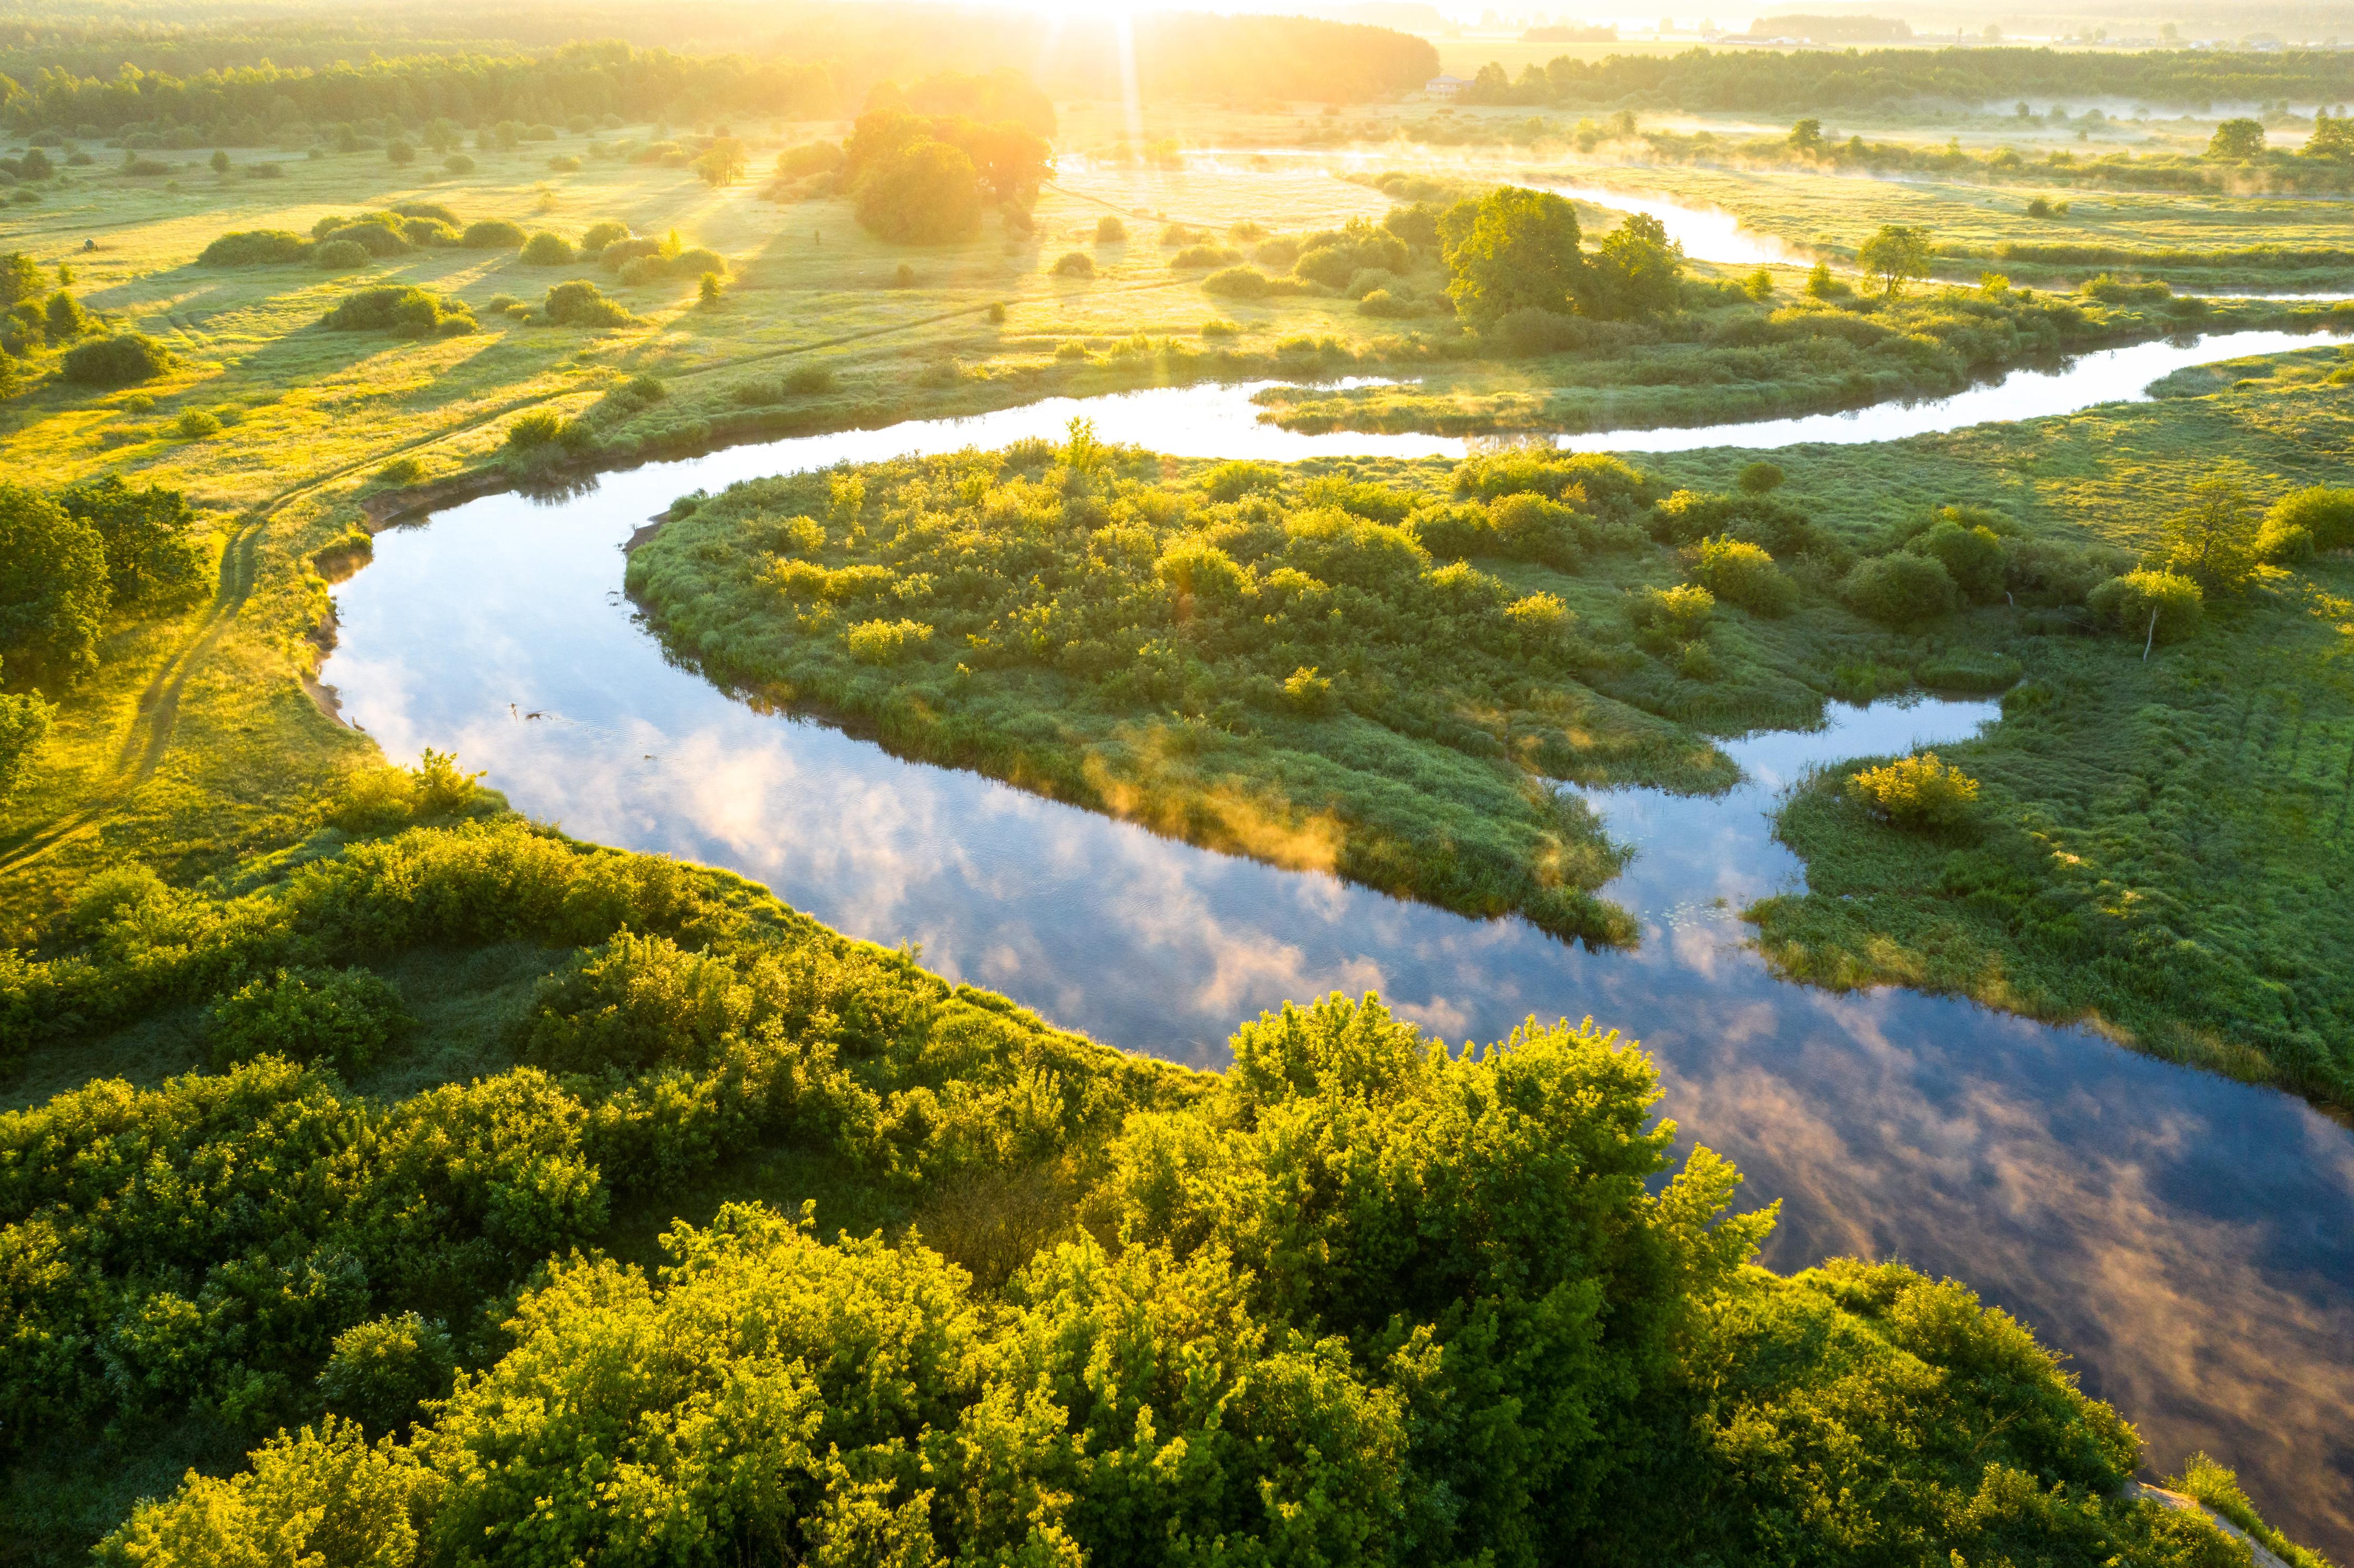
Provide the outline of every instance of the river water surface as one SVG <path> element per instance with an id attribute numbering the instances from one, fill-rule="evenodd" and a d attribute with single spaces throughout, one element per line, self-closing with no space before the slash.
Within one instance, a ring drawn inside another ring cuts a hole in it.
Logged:
<path id="1" fill-rule="evenodd" d="M 1638 856 L 1607 894 L 1638 914 L 1643 938 L 1634 952 L 1583 952 L 1515 920 L 1476 922 L 1338 882 L 1199 850 L 967 773 L 905 762 L 823 726 L 755 712 L 668 661 L 620 597 L 623 541 L 678 493 L 807 466 L 1052 433 L 1081 411 L 1107 436 L 1182 455 L 1295 457 L 1344 451 L 1461 452 L 1440 437 L 1295 436 L 1255 423 L 1245 388 L 1193 387 L 748 447 L 606 476 L 594 490 L 552 503 L 494 495 L 378 536 L 375 562 L 337 591 L 342 642 L 325 669 L 350 717 L 398 758 L 451 748 L 525 810 L 588 839 L 734 867 L 835 927 L 884 943 L 920 942 L 928 967 L 998 991 L 1110 1043 L 1213 1066 L 1235 1020 L 1288 999 L 1366 990 L 1451 1040 L 1499 1038 L 1525 1017 L 1591 1016 L 1641 1040 L 1660 1066 L 1666 1116 L 1745 1171 L 1745 1200 L 1785 1205 L 1766 1261 L 1787 1270 L 1839 1252 L 1893 1257 L 1966 1280 L 2073 1355 L 2086 1384 L 2139 1425 L 2161 1469 L 2202 1446 L 2235 1467 L 2274 1521 L 2345 1561 L 2354 1541 L 2354 1137 L 2295 1099 L 2132 1054 L 2096 1037 L 1897 990 L 1840 997 L 1776 981 L 1744 943 L 1738 907 L 1802 879 L 1766 818 L 1777 791 L 1807 767 L 1965 737 L 1996 715 L 1985 702 L 1835 706 L 1820 732 L 1764 734 L 1727 745 L 1746 781 L 1715 799 L 1618 789 L 1587 796 Z M 2174 364 L 2086 356 L 2105 368 L 2076 385 L 2081 406 Z M 1967 423 L 1952 408 L 1871 411 L 1888 422 Z M 2258 351 L 2220 339 L 2174 355 Z"/>

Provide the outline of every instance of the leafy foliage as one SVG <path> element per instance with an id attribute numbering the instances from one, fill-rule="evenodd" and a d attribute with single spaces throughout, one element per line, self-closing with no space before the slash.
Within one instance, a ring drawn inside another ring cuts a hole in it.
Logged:
<path id="1" fill-rule="evenodd" d="M 104 387 L 130 385 L 154 378 L 171 366 L 172 356 L 160 343 L 142 333 L 130 332 L 93 337 L 69 350 L 63 357 L 62 373 L 67 380 L 82 385 Z"/>
<path id="2" fill-rule="evenodd" d="M 97 529 L 34 489 L 0 482 L 0 653 L 19 679 L 49 685 L 71 684 L 96 670 L 98 636 L 110 603 L 109 574 L 102 537 Z"/>
<path id="3" fill-rule="evenodd" d="M 1844 788 L 1850 800 L 1903 828 L 1949 831 L 1966 824 L 1978 800 L 1979 783 L 1929 751 L 1901 758 L 1878 768 L 1865 769 L 1850 776 Z"/>

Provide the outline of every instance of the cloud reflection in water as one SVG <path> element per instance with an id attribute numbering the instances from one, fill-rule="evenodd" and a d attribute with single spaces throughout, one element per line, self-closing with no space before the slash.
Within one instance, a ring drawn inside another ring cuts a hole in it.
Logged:
<path id="1" fill-rule="evenodd" d="M 599 493 L 548 508 L 496 497 L 379 538 L 376 562 L 339 590 L 343 643 L 326 669 L 350 715 L 398 758 L 429 745 L 455 751 L 524 810 L 589 839 L 731 866 L 833 926 L 887 945 L 916 940 L 937 970 L 1008 992 L 1058 1022 L 1124 1045 L 1213 1065 L 1235 1019 L 1289 998 L 1377 989 L 1401 1012 L 1456 1040 L 1499 1038 L 1529 1013 L 1594 1017 L 1642 1041 L 1660 1065 L 1668 1116 L 1743 1167 L 1752 1199 L 1785 1202 L 1768 1261 L 1787 1269 L 1837 1252 L 1893 1256 L 1966 1279 L 2073 1354 L 2089 1387 L 2124 1407 L 2166 1467 L 2202 1446 L 2235 1466 L 2275 1520 L 2343 1559 L 2354 1540 L 2354 1138 L 2296 1101 L 1951 1000 L 1893 991 L 1838 996 L 1777 983 L 1745 948 L 1733 909 L 1796 878 L 1797 862 L 1767 836 L 1763 809 L 1808 764 L 1965 736 L 1993 711 L 1988 704 L 1840 710 L 1825 734 L 1759 736 L 1731 747 L 1751 780 L 1712 800 L 1618 789 L 1586 796 L 1639 854 L 1614 891 L 1645 929 L 1638 952 L 1587 954 L 1514 921 L 1474 922 L 1317 876 L 1203 852 L 965 773 L 906 763 L 824 726 L 756 713 L 669 663 L 610 595 L 629 529 L 679 491 L 779 466 L 755 450 L 610 477 Z"/>

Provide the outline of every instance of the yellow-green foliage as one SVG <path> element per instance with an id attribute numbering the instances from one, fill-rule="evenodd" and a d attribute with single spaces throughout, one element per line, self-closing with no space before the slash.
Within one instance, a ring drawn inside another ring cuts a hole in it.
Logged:
<path id="1" fill-rule="evenodd" d="M 2086 604 L 2099 620 L 2112 630 L 2168 642 L 2193 634 L 2201 623 L 2204 597 L 2198 581 L 2168 570 L 2139 569 L 2114 577 L 2094 588 Z"/>
<path id="2" fill-rule="evenodd" d="M 1957 768 L 1942 762 L 1935 751 L 1927 751 L 1902 758 L 1878 768 L 1865 769 L 1850 776 L 1845 788 L 1849 800 L 1898 826 L 1922 830 L 1950 830 L 1967 822 L 1978 798 L 1979 784 Z"/>
<path id="3" fill-rule="evenodd" d="M 1538 563 L 1554 575 L 1654 551 L 1639 523 L 1648 493 L 1641 475 L 1612 458 L 1520 454 L 1411 472 L 1408 483 L 1246 463 L 1201 465 L 1177 478 L 1077 429 L 1068 441 L 750 483 L 700 503 L 632 554 L 629 581 L 667 630 L 716 673 L 859 712 L 907 750 L 991 771 L 1215 845 L 1340 873 L 1479 914 L 1516 909 L 1557 930 L 1623 936 L 1624 917 L 1590 897 L 1619 863 L 1589 819 L 1541 781 L 1649 767 L 1698 779 L 1719 776 L 1713 756 L 1584 683 L 1589 671 L 1651 662 L 1633 650 L 1601 657 L 1584 642 L 1559 577 L 1508 582 L 1507 562 Z M 1700 636 L 1709 596 L 1689 587 L 1670 593 L 1684 641 Z M 1710 656 L 1675 649 L 1679 670 Z"/>
<path id="4" fill-rule="evenodd" d="M 1704 537 L 1691 551 L 1692 572 L 1698 582 L 1715 596 L 1760 615 L 1784 616 L 1795 609 L 1799 596 L 1797 586 L 1780 570 L 1771 554 L 1760 546 L 1729 536 Z"/>
<path id="5" fill-rule="evenodd" d="M 709 1224 L 669 1226 L 656 1272 L 572 1252 L 521 1288 L 496 1351 L 402 1441 L 331 1417 L 270 1440 L 241 1477 L 190 1477 L 175 1495 L 142 1505 L 101 1548 L 101 1563 L 193 1568 L 331 1553 L 335 1562 L 695 1559 L 721 1520 L 734 1546 L 790 1561 L 1113 1561 L 1131 1551 L 1245 1546 L 1272 1563 L 1708 1560 L 1758 1564 L 1813 1552 L 2033 1552 L 2044 1561 L 2172 1568 L 2229 1563 L 2211 1525 L 2121 1494 L 2140 1451 L 2128 1425 L 2082 1393 L 2016 1321 L 1899 1266 L 1840 1262 L 1786 1282 L 1749 1265 L 1774 1213 L 1730 1213 L 1739 1176 L 1704 1148 L 1673 1171 L 1650 1062 L 1592 1025 L 1532 1025 L 1483 1051 L 1453 1052 L 1368 1002 L 1334 998 L 1243 1024 L 1225 1075 L 1156 1099 L 1131 1080 L 1081 1138 L 1055 1097 L 1089 1086 L 1031 1075 L 992 1118 L 1027 1129 L 917 1179 L 943 1194 L 1025 1166 L 1060 1173 L 1061 1206 L 993 1288 L 915 1232 L 832 1240 L 762 1203 L 726 1203 Z M 605 1056 L 604 1097 L 650 1089 L 678 1110 L 806 1028 L 830 1031 L 841 1055 L 806 1059 L 815 1081 L 878 1049 L 905 1057 L 909 1014 L 864 1015 L 860 991 L 807 995 L 801 957 L 711 961 L 636 942 L 577 965 L 544 991 L 537 1023 Z M 954 1074 L 868 1127 L 882 1146 L 953 1143 Z"/>
<path id="6" fill-rule="evenodd" d="M 1681 584 L 1671 588 L 1643 589 L 1628 602 L 1629 620 L 1638 628 L 1660 632 L 1680 639 L 1692 639 L 1705 630 L 1715 607 L 1715 597 L 1708 588 L 1696 584 Z"/>
<path id="7" fill-rule="evenodd" d="M 852 656 L 863 662 L 878 664 L 893 663 L 931 639 L 934 629 L 926 624 L 904 618 L 891 620 L 878 619 L 853 624 L 844 630 L 844 641 Z"/>

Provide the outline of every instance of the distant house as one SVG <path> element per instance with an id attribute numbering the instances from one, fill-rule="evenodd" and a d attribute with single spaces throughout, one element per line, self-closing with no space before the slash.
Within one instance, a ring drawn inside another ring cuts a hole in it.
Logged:
<path id="1" fill-rule="evenodd" d="M 1427 97 L 1450 99 L 1458 95 L 1461 89 L 1469 84 L 1466 80 L 1448 74 L 1442 73 L 1426 82 L 1424 91 Z"/>

